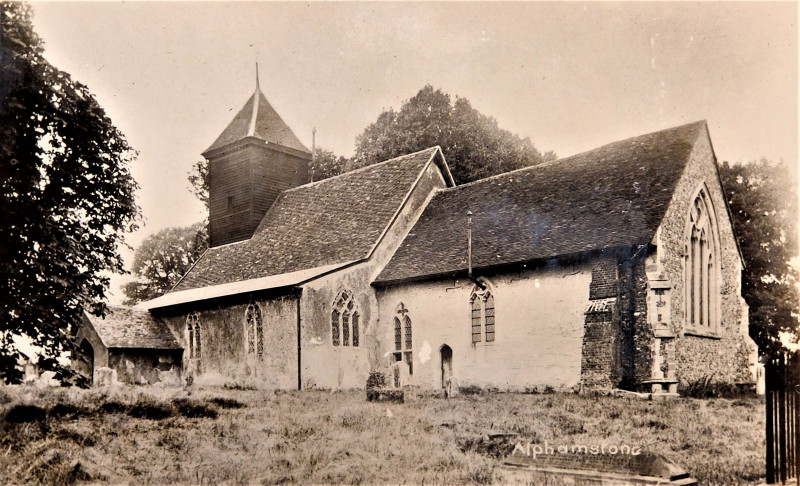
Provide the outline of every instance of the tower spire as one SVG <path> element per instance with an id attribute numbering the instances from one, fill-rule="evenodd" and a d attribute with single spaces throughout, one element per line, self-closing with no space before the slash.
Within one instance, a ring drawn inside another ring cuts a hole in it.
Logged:
<path id="1" fill-rule="evenodd" d="M 258 64 L 256 61 L 256 86 L 255 91 L 252 97 L 253 99 L 253 105 L 251 117 L 247 134 L 247 136 L 255 136 L 255 132 L 258 116 L 260 100 L 259 74 L 258 69 Z"/>

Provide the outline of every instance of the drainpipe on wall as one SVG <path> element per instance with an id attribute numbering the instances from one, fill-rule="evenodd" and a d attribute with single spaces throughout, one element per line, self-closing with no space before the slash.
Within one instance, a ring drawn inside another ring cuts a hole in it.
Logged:
<path id="1" fill-rule="evenodd" d="M 298 390 L 302 390 L 301 365 L 301 308 L 300 303 L 301 301 L 302 289 L 297 289 L 296 299 L 297 305 L 297 358 Z"/>
<path id="2" fill-rule="evenodd" d="M 473 213 L 469 209 L 467 212 L 467 228 L 468 250 L 467 258 L 468 266 L 468 279 L 474 283 L 482 290 L 486 290 L 485 285 L 480 281 L 473 277 L 472 268 L 472 231 L 471 226 Z"/>

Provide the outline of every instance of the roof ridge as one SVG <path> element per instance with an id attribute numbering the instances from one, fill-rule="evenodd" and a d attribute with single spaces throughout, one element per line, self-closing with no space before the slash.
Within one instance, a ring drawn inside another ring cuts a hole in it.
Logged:
<path id="1" fill-rule="evenodd" d="M 600 250 L 650 242 L 675 194 L 675 186 L 685 173 L 693 151 L 708 125 L 704 120 L 624 139 L 568 157 L 504 173 L 453 188 L 442 189 L 436 193 L 397 250 L 372 283 L 385 283 L 467 271 L 463 255 L 467 241 L 462 239 L 463 219 L 452 215 L 468 207 L 475 213 L 485 215 L 473 220 L 473 232 L 480 237 L 473 240 L 472 268 L 486 268 L 565 255 L 579 255 Z M 631 170 L 640 166 L 656 170 Z M 472 187 L 462 192 L 455 192 L 462 187 Z M 643 183 L 648 189 L 640 190 Z"/>
<path id="2" fill-rule="evenodd" d="M 368 169 L 384 165 L 402 158 L 410 157 L 416 155 L 429 151 L 438 149 L 441 150 L 440 146 L 438 145 L 432 147 L 395 157 L 373 164 L 349 171 L 330 177 L 316 181 L 313 181 L 300 186 L 292 187 L 281 192 L 285 193 L 308 187 L 343 177 L 349 175 L 362 172 Z"/>
<path id="3" fill-rule="evenodd" d="M 257 83 L 256 89 L 252 96 L 254 99 L 253 108 L 247 134 L 248 137 L 255 137 L 255 129 L 257 121 L 258 113 L 258 109 L 260 102 L 260 96 L 259 98 L 260 91 Z"/>
<path id="4" fill-rule="evenodd" d="M 671 131 L 694 125 L 699 125 L 703 123 L 707 123 L 705 119 L 698 121 L 659 130 L 607 143 L 595 148 L 587 150 L 568 156 L 545 162 L 538 164 L 520 168 L 473 181 L 442 190 L 444 192 L 474 185 L 525 171 L 529 171 L 533 172 L 537 169 L 548 167 L 591 152 L 595 152 L 607 147 L 654 135 L 659 133 Z"/>

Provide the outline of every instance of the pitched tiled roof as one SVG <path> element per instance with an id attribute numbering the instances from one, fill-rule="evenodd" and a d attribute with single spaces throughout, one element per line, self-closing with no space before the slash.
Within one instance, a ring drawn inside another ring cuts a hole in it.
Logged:
<path id="1" fill-rule="evenodd" d="M 436 147 L 285 191 L 277 199 L 265 216 L 251 239 L 242 242 L 209 249 L 173 290 L 172 292 L 265 277 L 329 265 L 357 261 L 367 257 L 383 232 L 388 226 L 426 165 L 440 150 Z"/>
<path id="2" fill-rule="evenodd" d="M 169 349 L 183 349 L 177 341 L 167 326 L 165 322 L 153 317 L 148 311 L 136 310 L 130 308 L 109 306 L 104 318 L 85 313 L 86 317 L 92 325 L 102 341 L 109 348 Z"/>
<path id="3" fill-rule="evenodd" d="M 247 137 L 254 137 L 261 140 L 305 152 L 310 152 L 295 135 L 266 99 L 258 88 L 244 106 L 218 138 L 204 153 L 214 150 Z"/>
<path id="4" fill-rule="evenodd" d="M 619 246 L 650 243 L 663 217 L 696 140 L 705 129 L 705 122 L 698 122 L 613 143 L 591 151 L 550 163 L 522 169 L 442 191 L 434 196 L 421 217 L 376 281 L 383 283 L 467 270 L 467 211 L 472 211 L 473 267 L 479 268 Z"/>

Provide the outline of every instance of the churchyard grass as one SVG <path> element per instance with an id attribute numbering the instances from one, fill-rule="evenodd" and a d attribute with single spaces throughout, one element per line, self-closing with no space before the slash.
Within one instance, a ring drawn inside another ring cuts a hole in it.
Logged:
<path id="1" fill-rule="evenodd" d="M 559 393 L 537 394 L 478 393 L 445 400 L 426 393 L 411 394 L 404 404 L 367 403 L 364 391 L 277 392 L 216 387 L 191 390 L 147 387 L 124 387 L 104 390 L 40 389 L 33 387 L 0 387 L 0 484 L 36 483 L 231 484 L 259 483 L 428 484 L 500 483 L 503 479 L 496 456 L 508 451 L 509 443 L 499 448 L 487 447 L 481 437 L 494 433 L 516 433 L 520 440 L 560 445 L 628 445 L 661 453 L 684 468 L 703 484 L 751 484 L 764 480 L 764 404 L 761 398 L 648 401 L 634 398 L 590 397 Z"/>

